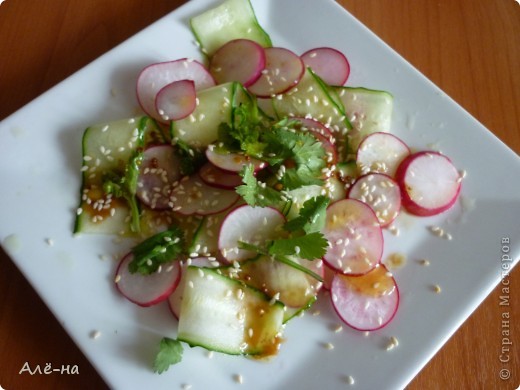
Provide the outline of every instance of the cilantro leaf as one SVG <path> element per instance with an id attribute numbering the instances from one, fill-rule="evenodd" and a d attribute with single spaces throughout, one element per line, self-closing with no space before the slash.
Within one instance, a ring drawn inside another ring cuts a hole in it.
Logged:
<path id="1" fill-rule="evenodd" d="M 261 158 L 266 145 L 260 139 L 262 133 L 268 125 L 264 122 L 257 105 L 256 100 L 249 100 L 248 102 L 244 102 L 232 109 L 232 119 L 231 124 L 221 123 L 218 129 L 218 136 L 219 144 L 224 148 L 230 151 L 237 152 L 243 151 L 248 155 L 254 157 Z"/>
<path id="2" fill-rule="evenodd" d="M 138 272 L 145 275 L 155 272 L 161 264 L 169 262 L 176 259 L 183 251 L 184 243 L 184 232 L 178 227 L 174 225 L 166 230 L 150 237 L 134 247 L 131 251 L 133 259 L 129 264 L 129 269 L 131 273 Z"/>
<path id="3" fill-rule="evenodd" d="M 176 149 L 176 153 L 180 160 L 180 171 L 182 175 L 189 175 L 193 173 L 199 169 L 206 161 L 204 153 L 196 149 L 191 147 L 186 143 L 180 140 L 175 140 Z"/>
<path id="4" fill-rule="evenodd" d="M 287 127 L 279 127 L 277 126 L 263 136 L 267 143 L 266 154 L 266 161 L 275 166 L 283 164 L 289 165 L 280 179 L 285 189 L 294 189 L 306 185 L 316 184 L 319 185 L 323 184 L 322 175 L 321 171 L 325 165 L 325 152 L 321 143 L 310 133 L 299 132 Z"/>
<path id="5" fill-rule="evenodd" d="M 183 348 L 182 344 L 177 340 L 165 337 L 160 341 L 160 349 L 154 360 L 153 368 L 154 372 L 160 374 L 166 371 L 171 365 L 179 363 L 182 360 Z"/>
<path id="6" fill-rule="evenodd" d="M 260 206 L 260 207 L 281 205 L 284 203 L 283 196 L 280 192 L 266 185 L 261 184 L 256 178 L 254 174 L 254 166 L 250 164 L 245 166 L 240 173 L 244 184 L 237 187 L 236 191 L 250 206 Z"/>
<path id="7" fill-rule="evenodd" d="M 281 182 L 285 188 L 289 190 L 299 188 L 303 186 L 310 185 L 323 185 L 323 181 L 318 175 L 314 173 L 304 166 L 299 166 L 301 167 L 287 169 L 281 179 Z"/>
<path id="8" fill-rule="evenodd" d="M 284 226 L 285 230 L 292 232 L 299 230 L 303 230 L 307 233 L 318 232 L 322 229 L 325 224 L 326 209 L 330 201 L 328 197 L 322 195 L 306 200 L 299 212 L 299 216 L 287 222 Z"/>
<path id="9" fill-rule="evenodd" d="M 295 255 L 303 259 L 312 260 L 320 258 L 325 255 L 328 242 L 325 238 L 322 233 L 315 232 L 302 236 L 283 239 L 274 239 L 269 247 L 269 254 L 274 256 L 279 255 L 284 256 L 291 255 Z"/>

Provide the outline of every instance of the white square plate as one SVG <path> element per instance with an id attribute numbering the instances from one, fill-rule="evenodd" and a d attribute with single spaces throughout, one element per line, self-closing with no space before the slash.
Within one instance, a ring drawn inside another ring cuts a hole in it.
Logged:
<path id="1" fill-rule="evenodd" d="M 201 58 L 188 25 L 189 18 L 217 3 L 213 0 L 192 0 L 101 57 L 0 123 L 0 216 L 0 239 L 5 249 L 111 388 L 134 388 L 173 389 L 189 383 L 195 388 L 229 388 L 235 385 L 234 375 L 241 374 L 248 389 L 317 388 L 345 388 L 347 375 L 354 376 L 357 389 L 402 388 L 408 383 L 487 295 L 500 280 L 503 263 L 512 268 L 516 261 L 500 261 L 505 250 L 501 243 L 508 238 L 507 256 L 517 261 L 520 254 L 518 223 L 520 215 L 520 181 L 509 178 L 520 177 L 520 158 L 453 101 L 332 0 L 252 0 L 257 16 L 276 46 L 284 46 L 300 53 L 317 46 L 332 46 L 344 52 L 350 60 L 352 70 L 348 85 L 387 90 L 395 96 L 393 131 L 415 149 L 436 148 L 451 157 L 456 166 L 467 171 L 460 203 L 439 217 L 419 218 L 403 215 L 397 220 L 400 236 L 385 233 L 385 256 L 393 252 L 406 254 L 407 265 L 393 271 L 401 291 L 401 305 L 395 319 L 386 327 L 367 336 L 345 326 L 342 332 L 334 333 L 334 327 L 340 323 L 326 298 L 318 304 L 319 316 L 307 315 L 288 324 L 280 354 L 267 363 L 218 354 L 209 359 L 203 349 L 186 347 L 183 361 L 162 375 L 153 374 L 151 364 L 162 336 L 175 337 L 176 323 L 165 303 L 146 310 L 131 304 L 115 292 L 112 281 L 115 264 L 99 258 L 126 250 L 111 237 L 89 236 L 73 237 L 72 230 L 80 183 L 82 131 L 90 124 L 133 116 L 136 108 L 134 85 L 140 69 L 151 63 L 183 57 Z M 427 228 L 433 225 L 441 226 L 454 237 L 451 241 L 435 237 Z M 385 351 L 390 336 L 398 337 L 399 347 Z M 432 264 L 425 268 L 416 261 L 427 257 Z M 435 283 L 442 287 L 442 294 L 433 293 Z M 102 336 L 94 340 L 90 336 L 96 329 Z M 323 345 L 330 342 L 336 347 L 332 350 L 325 349 Z M 49 247 L 45 239 L 52 239 L 55 244 Z"/>

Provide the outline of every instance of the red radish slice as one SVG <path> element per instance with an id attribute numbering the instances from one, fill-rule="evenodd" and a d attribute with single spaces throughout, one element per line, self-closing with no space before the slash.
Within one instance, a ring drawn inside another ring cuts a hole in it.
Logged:
<path id="1" fill-rule="evenodd" d="M 334 146 L 326 137 L 317 132 L 312 132 L 314 137 L 321 143 L 324 150 L 325 154 L 324 158 L 327 165 L 335 165 L 338 161 L 336 148 Z"/>
<path id="2" fill-rule="evenodd" d="M 250 92 L 257 96 L 266 98 L 278 94 L 286 92 L 298 84 L 304 73 L 305 69 L 303 62 L 297 55 L 288 49 L 277 47 L 265 48 L 266 61 L 266 65 L 259 79 L 254 83 L 248 87 Z"/>
<path id="3" fill-rule="evenodd" d="M 178 120 L 185 118 L 193 112 L 196 107 L 196 96 L 195 83 L 191 80 L 178 80 L 166 85 L 157 93 L 155 101 L 155 107 L 157 112 L 163 121 Z"/>
<path id="4" fill-rule="evenodd" d="M 206 150 L 206 156 L 211 163 L 217 167 L 225 171 L 237 173 L 241 171 L 245 165 L 253 164 L 254 168 L 254 172 L 264 168 L 267 164 L 266 162 L 250 157 L 244 154 L 232 153 L 220 153 L 216 151 L 214 147 L 208 147 Z"/>
<path id="5" fill-rule="evenodd" d="M 149 275 L 145 275 L 138 273 L 130 273 L 128 266 L 133 259 L 133 254 L 131 252 L 122 258 L 117 268 L 115 279 L 117 289 L 129 300 L 137 305 L 145 307 L 154 305 L 168 298 L 177 286 L 180 278 L 180 268 L 179 261 L 174 261 L 171 263 L 162 265 L 161 270 Z"/>
<path id="6" fill-rule="evenodd" d="M 173 188 L 169 200 L 174 211 L 184 215 L 209 215 L 221 212 L 229 208 L 238 201 L 239 195 L 234 191 L 216 188 L 205 184 L 197 174 L 192 176 L 183 178 L 178 185 Z"/>
<path id="7" fill-rule="evenodd" d="M 180 161 L 172 145 L 155 145 L 146 149 L 143 154 L 143 159 L 140 167 L 136 193 L 141 202 L 153 209 L 165 209 L 169 208 L 169 198 L 172 184 L 181 178 L 180 168 Z"/>
<path id="8" fill-rule="evenodd" d="M 282 232 L 282 227 L 285 222 L 285 217 L 276 209 L 269 207 L 254 207 L 247 205 L 243 205 L 238 207 L 230 213 L 222 223 L 219 236 L 219 249 L 223 257 L 230 262 L 244 260 L 252 257 L 256 254 L 251 251 L 240 249 L 238 247 L 240 241 L 256 245 L 261 245 L 267 240 L 278 238 Z"/>
<path id="9" fill-rule="evenodd" d="M 408 146 L 396 136 L 389 133 L 377 132 L 369 135 L 361 142 L 358 148 L 356 160 L 361 174 L 372 172 L 386 173 L 393 178 L 398 166 L 410 153 Z"/>
<path id="10" fill-rule="evenodd" d="M 359 177 L 349 190 L 348 197 L 359 200 L 369 205 L 375 213 L 382 227 L 387 226 L 396 218 L 399 213 L 401 206 L 401 192 L 397 183 L 388 175 L 376 173 L 370 173 L 363 176 Z"/>
<path id="11" fill-rule="evenodd" d="M 329 47 L 320 47 L 308 51 L 301 55 L 301 57 L 306 67 L 311 67 L 318 76 L 329 85 L 338 86 L 344 85 L 348 78 L 350 71 L 350 66 L 348 61 L 344 54 L 337 50 Z"/>
<path id="12" fill-rule="evenodd" d="M 141 107 L 146 114 L 160 121 L 162 120 L 161 115 L 157 112 L 155 104 L 157 94 L 165 86 L 175 81 L 182 80 L 193 80 L 196 90 L 206 89 L 215 85 L 215 81 L 204 65 L 197 61 L 184 58 L 175 61 L 156 63 L 148 66 L 143 69 L 138 77 L 136 90 L 137 94 L 137 98 Z"/>
<path id="13" fill-rule="evenodd" d="M 333 278 L 331 289 L 331 296 L 333 307 L 341 319 L 348 325 L 355 329 L 365 331 L 370 331 L 380 329 L 389 323 L 394 317 L 399 305 L 399 291 L 395 280 L 382 264 L 365 275 L 359 276 L 349 276 L 338 274 Z"/>
<path id="14" fill-rule="evenodd" d="M 372 269 L 380 262 L 383 250 L 383 237 L 381 227 L 375 214 L 369 206 L 362 202 L 355 199 L 342 199 L 331 204 L 327 209 L 325 226 L 323 230 L 323 234 L 330 244 L 325 255 L 324 259 L 330 267 L 341 273 L 352 275 L 364 274 Z"/>
<path id="15" fill-rule="evenodd" d="M 327 165 L 333 165 L 337 163 L 337 153 L 336 149 L 334 145 L 335 139 L 329 129 L 319 122 L 313 119 L 307 118 L 291 118 L 301 123 L 300 129 L 308 131 L 312 133 L 322 144 L 325 151 L 325 157 Z"/>
<path id="16" fill-rule="evenodd" d="M 183 291 L 185 286 L 185 280 L 183 277 L 186 268 L 190 265 L 201 267 L 211 268 L 215 267 L 214 263 L 205 257 L 199 257 L 195 258 L 189 259 L 180 267 L 180 279 L 177 288 L 169 295 L 168 300 L 168 304 L 171 311 L 175 318 L 180 319 L 180 310 L 182 302 Z"/>
<path id="17" fill-rule="evenodd" d="M 323 288 L 328 291 L 330 291 L 332 284 L 332 282 L 334 277 L 337 273 L 337 271 L 328 266 L 326 262 L 323 262 L 323 280 L 324 278 L 323 284 Z"/>
<path id="18" fill-rule="evenodd" d="M 231 81 L 239 81 L 243 86 L 247 87 L 257 81 L 261 75 L 266 63 L 266 56 L 263 47 L 254 41 L 246 39 L 237 39 L 228 42 L 218 49 L 212 56 L 209 70 L 219 85 Z"/>
<path id="19" fill-rule="evenodd" d="M 303 129 L 305 129 L 309 131 L 316 132 L 327 138 L 329 142 L 334 143 L 334 137 L 331 131 L 322 123 L 317 120 L 310 118 L 295 117 L 290 119 L 297 121 L 301 123 Z"/>
<path id="20" fill-rule="evenodd" d="M 404 160 L 400 165 L 396 174 L 396 179 L 401 189 L 403 206 L 413 214 L 421 216 L 429 216 L 438 214 L 450 208 L 456 201 L 460 192 L 462 177 L 449 158 L 440 153 L 431 151 L 423 151 L 411 155 Z"/>
<path id="21" fill-rule="evenodd" d="M 214 187 L 228 189 L 233 189 L 242 184 L 242 178 L 236 173 L 232 173 L 228 172 L 216 167 L 212 163 L 207 163 L 201 167 L 199 171 L 199 174 L 202 180 L 207 184 Z"/>

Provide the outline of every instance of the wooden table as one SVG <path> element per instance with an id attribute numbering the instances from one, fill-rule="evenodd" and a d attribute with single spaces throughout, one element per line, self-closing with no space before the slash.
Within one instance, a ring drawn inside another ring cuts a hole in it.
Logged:
<path id="1" fill-rule="evenodd" d="M 460 104 L 515 151 L 520 153 L 520 5 L 513 0 L 339 0 L 339 2 Z M 18 0 L 0 1 L 0 119 L 6 117 L 66 77 L 184 2 L 180 0 L 95 0 L 83 1 L 61 0 L 50 1 Z M 6 389 L 99 389 L 107 387 L 8 257 L 0 250 L 0 386 Z M 508 365 L 499 362 L 501 343 L 501 308 L 499 304 L 500 291 L 496 289 L 412 382 L 408 389 L 516 389 L 520 383 L 520 325 L 519 300 L 520 272 L 518 268 L 511 274 L 511 337 L 514 343 Z M 18 374 L 27 360 L 55 366 L 66 364 L 79 366 L 80 375 L 40 375 Z M 512 377 L 508 380 L 500 380 L 499 373 L 502 368 L 512 368 Z"/>

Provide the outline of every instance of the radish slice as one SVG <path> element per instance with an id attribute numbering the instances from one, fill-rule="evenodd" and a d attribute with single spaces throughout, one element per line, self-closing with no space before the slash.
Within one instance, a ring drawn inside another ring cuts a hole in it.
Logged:
<path id="1" fill-rule="evenodd" d="M 232 153 L 220 153 L 216 151 L 214 147 L 208 147 L 206 150 L 206 156 L 211 163 L 217 167 L 225 171 L 230 172 L 237 173 L 241 171 L 245 165 L 253 164 L 255 172 L 259 170 L 264 168 L 267 164 L 266 162 L 250 157 L 244 154 Z"/>
<path id="2" fill-rule="evenodd" d="M 172 145 L 155 145 L 146 149 L 143 154 L 143 159 L 139 169 L 139 173 L 136 194 L 142 203 L 153 209 L 165 209 L 169 208 L 169 198 L 172 184 L 181 178 L 180 168 L 180 161 Z"/>
<path id="3" fill-rule="evenodd" d="M 332 284 L 333 279 L 337 272 L 336 270 L 331 268 L 326 262 L 323 262 L 323 280 L 324 278 L 323 284 L 323 288 L 328 291 L 330 291 Z"/>
<path id="4" fill-rule="evenodd" d="M 170 264 L 164 264 L 161 271 L 149 275 L 145 275 L 138 273 L 130 273 L 128 268 L 129 264 L 133 259 L 133 254 L 130 253 L 122 258 L 117 268 L 115 279 L 117 289 L 130 301 L 140 306 L 147 307 L 158 303 L 168 298 L 177 286 L 180 278 L 180 268 L 179 261 L 174 261 Z"/>
<path id="5" fill-rule="evenodd" d="M 429 216 L 438 214 L 450 208 L 456 201 L 460 192 L 462 177 L 449 158 L 437 152 L 429 151 L 423 151 L 411 155 L 404 160 L 400 165 L 396 174 L 396 179 L 401 189 L 403 206 L 413 214 L 421 216 Z"/>
<path id="6" fill-rule="evenodd" d="M 261 73 L 260 78 L 254 83 L 248 87 L 250 92 L 257 96 L 266 98 L 278 94 L 286 92 L 298 84 L 304 73 L 305 69 L 303 62 L 297 55 L 288 49 L 277 47 L 265 48 L 266 62 L 265 68 Z"/>
<path id="7" fill-rule="evenodd" d="M 199 171 L 199 174 L 202 180 L 207 184 L 214 187 L 226 189 L 233 189 L 242 184 L 242 178 L 236 173 L 232 173 L 228 172 L 216 167 L 212 163 L 207 163 L 201 167 Z"/>
<path id="8" fill-rule="evenodd" d="M 323 284 L 314 278 L 288 265 L 282 263 L 268 256 L 262 256 L 259 258 L 241 265 L 238 277 L 246 283 L 263 291 L 271 297 L 277 296 L 279 300 L 289 307 L 296 308 L 300 308 L 308 305 L 310 300 L 314 299 L 321 288 Z M 320 260 L 312 261 L 301 259 L 291 256 L 291 260 L 323 277 L 324 269 L 323 263 Z"/>
<path id="9" fill-rule="evenodd" d="M 375 213 L 382 227 L 387 226 L 396 218 L 399 213 L 401 205 L 401 192 L 397 183 L 388 175 L 376 173 L 369 173 L 369 174 L 359 177 L 349 190 L 348 197 L 359 200 L 369 205 Z"/>
<path id="10" fill-rule="evenodd" d="M 314 72 L 325 82 L 330 85 L 337 86 L 344 85 L 348 78 L 350 71 L 350 66 L 348 60 L 342 53 L 335 49 L 328 47 L 320 47 L 308 51 L 301 55 L 301 57 L 306 67 L 311 67 Z"/>
<path id="11" fill-rule="evenodd" d="M 393 178 L 398 166 L 410 153 L 408 146 L 396 136 L 389 133 L 377 132 L 369 135 L 361 142 L 358 148 L 356 160 L 361 174 L 372 172 L 385 173 Z"/>
<path id="12" fill-rule="evenodd" d="M 336 164 L 338 160 L 336 148 L 334 146 L 326 137 L 317 132 L 312 132 L 314 137 L 321 143 L 325 153 L 324 159 L 327 165 L 331 166 Z"/>
<path id="13" fill-rule="evenodd" d="M 212 56 L 209 70 L 219 85 L 231 81 L 239 81 L 245 88 L 257 81 L 261 75 L 266 63 L 266 56 L 263 47 L 254 41 L 246 39 L 236 39 L 226 43 L 217 50 Z"/>
<path id="14" fill-rule="evenodd" d="M 238 201 L 239 195 L 234 191 L 216 188 L 208 185 L 197 175 L 183 178 L 178 185 L 173 188 L 169 200 L 173 210 L 184 215 L 209 215 L 221 212 L 229 208 Z"/>
<path id="15" fill-rule="evenodd" d="M 330 244 L 323 260 L 332 268 L 341 273 L 352 275 L 364 274 L 372 269 L 380 262 L 383 250 L 383 237 L 381 227 L 375 214 L 369 206 L 357 199 L 344 199 L 332 203 L 327 209 L 325 226 L 323 230 L 323 234 Z"/>
<path id="16" fill-rule="evenodd" d="M 285 217 L 276 209 L 269 207 L 254 207 L 247 205 L 243 205 L 238 207 L 230 213 L 222 223 L 219 236 L 219 249 L 223 257 L 230 262 L 244 260 L 253 257 L 256 253 L 246 250 L 238 249 L 239 241 L 261 246 L 265 241 L 278 238 L 282 232 L 282 227 L 285 222 Z"/>
<path id="17" fill-rule="evenodd" d="M 210 261 L 207 257 L 198 257 L 196 258 L 188 259 L 180 268 L 180 279 L 177 288 L 169 295 L 168 300 L 168 304 L 171 311 L 177 320 L 180 318 L 180 308 L 181 308 L 183 292 L 185 284 L 185 278 L 183 278 L 186 268 L 191 265 L 201 267 L 211 268 L 215 267 L 214 262 Z"/>
<path id="18" fill-rule="evenodd" d="M 185 118 L 193 112 L 196 107 L 196 96 L 195 83 L 191 80 L 178 80 L 166 85 L 157 93 L 155 101 L 155 107 L 157 112 L 163 121 L 178 120 Z"/>
<path id="19" fill-rule="evenodd" d="M 317 120 L 310 118 L 295 117 L 290 119 L 300 122 L 302 127 L 302 130 L 306 130 L 318 133 L 327 138 L 329 142 L 334 143 L 334 137 L 331 131 L 322 123 Z"/>
<path id="20" fill-rule="evenodd" d="M 349 276 L 336 274 L 333 279 L 331 289 L 331 296 L 333 307 L 341 319 L 348 325 L 355 329 L 365 331 L 370 331 L 380 329 L 389 323 L 394 317 L 399 305 L 399 291 L 395 280 L 383 264 L 364 275 L 360 276 Z"/>
<path id="21" fill-rule="evenodd" d="M 161 89 L 172 82 L 180 80 L 193 80 L 196 91 L 215 86 L 215 81 L 206 68 L 199 62 L 185 58 L 174 61 L 157 63 L 148 66 L 143 69 L 138 77 L 136 90 L 138 102 L 145 113 L 155 119 L 162 121 L 162 118 L 157 111 L 156 106 L 156 96 Z"/>

